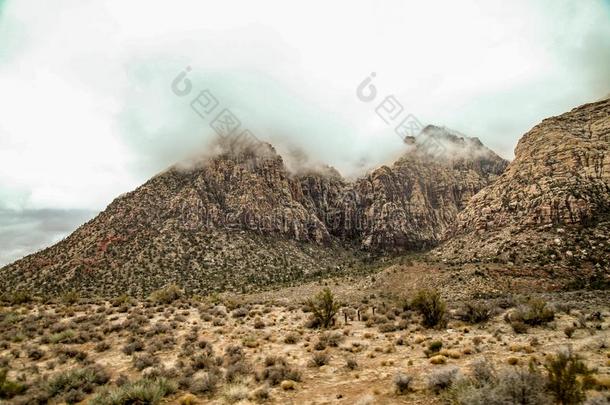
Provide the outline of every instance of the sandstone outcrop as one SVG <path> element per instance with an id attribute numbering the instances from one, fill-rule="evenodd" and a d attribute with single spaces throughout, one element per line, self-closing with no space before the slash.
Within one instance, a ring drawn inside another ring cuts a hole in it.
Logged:
<path id="1" fill-rule="evenodd" d="M 587 265 L 607 268 L 610 255 L 609 234 L 610 204 L 610 100 L 606 100 L 584 105 L 564 114 L 543 120 L 522 137 L 515 149 L 515 158 L 497 180 L 473 197 L 459 214 L 453 228 L 446 236 L 450 241 L 437 250 L 437 254 L 446 260 L 459 262 L 475 260 L 546 264 L 555 264 L 572 267 Z"/>
<path id="2" fill-rule="evenodd" d="M 362 259 L 387 253 L 429 248 L 438 244 L 468 200 L 503 171 L 507 163 L 476 140 L 454 134 L 442 128 L 428 127 L 417 141 L 432 141 L 444 145 L 445 154 L 431 156 L 421 143 L 406 147 L 406 154 L 391 166 L 382 166 L 354 182 L 345 181 L 333 168 L 318 169 L 296 175 L 289 172 L 282 159 L 269 144 L 221 146 L 220 152 L 195 164 L 176 166 L 156 176 L 135 190 L 116 199 L 102 213 L 56 245 L 0 269 L 5 289 L 26 288 L 38 292 L 53 292 L 77 289 L 93 294 L 110 295 L 125 292 L 135 295 L 143 295 L 170 282 L 177 282 L 192 292 L 203 293 L 291 282 L 348 270 L 354 272 L 362 267 Z"/>

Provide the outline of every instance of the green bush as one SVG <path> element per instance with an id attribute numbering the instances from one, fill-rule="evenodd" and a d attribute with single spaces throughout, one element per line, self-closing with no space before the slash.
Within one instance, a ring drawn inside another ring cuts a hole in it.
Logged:
<path id="1" fill-rule="evenodd" d="M 428 348 L 424 350 L 424 353 L 429 357 L 439 352 L 441 349 L 443 345 L 442 341 L 436 340 L 437 341 L 432 341 L 428 344 Z"/>
<path id="2" fill-rule="evenodd" d="M 176 284 L 171 284 L 163 288 L 155 291 L 150 295 L 150 300 L 158 304 L 170 304 L 175 301 L 183 297 L 184 293 Z"/>
<path id="3" fill-rule="evenodd" d="M 340 307 L 340 304 L 335 300 L 333 295 L 329 288 L 325 288 L 312 299 L 308 300 L 306 304 L 307 308 L 312 312 L 314 323 L 310 326 L 327 328 L 334 324 L 335 315 L 337 314 Z"/>
<path id="4" fill-rule="evenodd" d="M 423 290 L 418 291 L 411 303 L 412 307 L 416 309 L 421 314 L 423 318 L 422 322 L 424 326 L 429 328 L 436 327 L 444 327 L 446 324 L 446 304 L 442 299 L 439 292 L 436 290 L 423 289 Z"/>
<path id="5" fill-rule="evenodd" d="M 571 404 L 578 404 L 584 401 L 587 382 L 591 372 L 576 353 L 575 355 L 569 347 L 567 350 L 562 350 L 548 359 L 545 365 L 548 375 L 548 388 L 559 403 L 566 405 Z"/>
<path id="6" fill-rule="evenodd" d="M 54 376 L 46 383 L 46 390 L 51 397 L 57 397 L 67 393 L 73 390 L 79 390 L 97 385 L 103 385 L 107 383 L 109 379 L 109 375 L 102 369 L 94 366 L 86 368 L 67 371 Z"/>
<path id="7" fill-rule="evenodd" d="M 27 386 L 20 383 L 8 380 L 7 374 L 9 370 L 3 369 L 0 372 L 0 399 L 9 399 L 21 394 L 27 390 Z"/>
<path id="8" fill-rule="evenodd" d="M 93 405 L 120 405 L 141 404 L 154 405 L 158 404 L 167 396 L 177 391 L 177 385 L 172 381 L 162 378 L 150 379 L 145 378 L 134 382 L 129 382 L 121 386 L 103 392 L 99 394 L 89 402 Z"/>

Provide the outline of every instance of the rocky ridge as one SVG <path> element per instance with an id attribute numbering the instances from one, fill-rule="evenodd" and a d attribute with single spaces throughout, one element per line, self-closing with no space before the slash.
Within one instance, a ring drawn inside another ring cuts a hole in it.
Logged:
<path id="1" fill-rule="evenodd" d="M 586 267 L 594 269 L 608 269 L 610 252 L 610 98 L 597 102 L 584 105 L 564 114 L 543 120 L 522 137 L 515 150 L 515 158 L 498 179 L 471 199 L 464 210 L 460 212 L 453 228 L 446 236 L 452 238 L 435 252 L 438 257 L 451 262 L 478 261 L 500 261 L 518 264 L 527 263 L 534 265 L 556 265 L 573 268 Z"/>
<path id="2" fill-rule="evenodd" d="M 100 214 L 58 244 L 1 269 L 5 289 L 26 288 L 38 292 L 57 292 L 75 288 L 90 294 L 112 295 L 121 292 L 143 295 L 170 282 L 175 282 L 195 293 L 242 289 L 296 281 L 344 271 L 359 272 L 368 257 L 427 248 L 437 245 L 468 200 L 500 174 L 508 163 L 476 140 L 456 136 L 441 128 L 428 127 L 417 141 L 443 142 L 447 154 L 431 157 L 420 143 L 407 148 L 405 155 L 391 166 L 382 166 L 354 182 L 348 182 L 330 167 L 293 176 L 286 168 L 282 159 L 269 144 L 235 144 L 221 145 L 221 153 L 189 166 L 176 166 L 154 177 L 139 188 L 116 199 Z"/>

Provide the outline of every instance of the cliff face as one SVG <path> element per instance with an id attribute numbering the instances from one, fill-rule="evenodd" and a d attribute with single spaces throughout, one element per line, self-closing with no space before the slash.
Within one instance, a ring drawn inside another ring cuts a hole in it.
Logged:
<path id="1" fill-rule="evenodd" d="M 8 288 L 27 288 L 37 291 L 58 291 L 75 288 L 92 293 L 109 294 L 120 292 L 143 295 L 170 282 L 178 282 L 190 290 L 201 293 L 306 279 L 320 273 L 328 273 L 358 266 L 359 256 L 426 248 L 437 245 L 468 200 L 501 173 L 507 163 L 475 140 L 456 136 L 441 128 L 429 127 L 420 138 L 442 142 L 446 149 L 446 154 L 432 157 L 420 144 L 414 144 L 404 156 L 391 166 L 383 166 L 354 182 L 345 181 L 333 168 L 325 168 L 299 175 L 290 175 L 281 158 L 270 145 L 236 146 L 189 168 L 172 168 L 156 176 L 137 189 L 118 198 L 103 212 L 58 244 L 10 265 L 0 271 Z"/>
<path id="2" fill-rule="evenodd" d="M 361 211 L 364 227 L 361 235 L 363 246 L 383 250 L 419 249 L 432 247 L 442 240 L 444 235 L 455 221 L 458 212 L 462 210 L 468 200 L 484 187 L 493 182 L 504 169 L 508 163 L 478 142 L 470 138 L 457 137 L 444 129 L 428 127 L 417 141 L 426 142 L 425 137 L 429 137 L 444 147 L 444 153 L 430 156 L 416 144 L 416 148 L 401 158 L 391 167 L 381 167 L 356 183 L 354 189 L 363 202 Z"/>
<path id="3" fill-rule="evenodd" d="M 572 265 L 584 262 L 607 266 L 608 242 L 607 222 L 610 211 L 610 99 L 582 106 L 564 114 L 544 120 L 523 136 L 515 150 L 515 158 L 497 181 L 474 196 L 459 215 L 450 236 L 455 238 L 439 250 L 440 256 L 453 260 L 486 259 L 496 258 L 513 261 L 545 262 L 566 261 Z"/>
<path id="4" fill-rule="evenodd" d="M 490 183 L 504 170 L 508 163 L 480 143 L 478 139 L 455 135 L 449 130 L 431 126 L 426 128 L 417 140 L 400 159 L 391 166 L 382 166 L 352 184 L 347 184 L 334 178 L 307 177 L 300 180 L 308 205 L 316 207 L 316 215 L 322 218 L 330 234 L 337 237 L 354 241 L 361 248 L 377 252 L 396 252 L 429 248 L 440 242 L 459 212 L 473 195 Z M 426 147 L 431 142 L 437 144 L 443 152 L 431 155 L 430 148 Z"/>

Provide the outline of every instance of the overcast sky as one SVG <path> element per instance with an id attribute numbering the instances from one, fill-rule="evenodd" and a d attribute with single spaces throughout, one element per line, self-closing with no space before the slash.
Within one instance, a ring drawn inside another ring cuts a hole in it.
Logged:
<path id="1" fill-rule="evenodd" d="M 171 164 L 196 151 L 202 151 L 213 134 L 209 117 L 200 118 L 188 104 L 205 89 L 258 137 L 276 144 L 279 150 L 300 149 L 312 160 L 331 163 L 347 176 L 356 176 L 372 166 L 392 160 L 405 147 L 389 126 L 374 113 L 377 103 L 391 94 L 422 123 L 444 125 L 479 139 L 509 160 L 519 137 L 543 118 L 601 98 L 610 94 L 610 2 L 602 0 L 558 1 L 353 1 L 220 1 L 0 0 L 0 265 L 59 240 L 108 205 L 116 196 L 132 189 Z M 181 98 L 171 91 L 171 81 L 189 65 L 192 93 Z M 378 97 L 368 104 L 356 97 L 356 88 L 372 71 Z"/>

